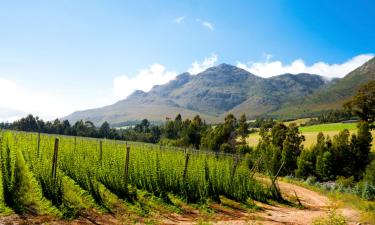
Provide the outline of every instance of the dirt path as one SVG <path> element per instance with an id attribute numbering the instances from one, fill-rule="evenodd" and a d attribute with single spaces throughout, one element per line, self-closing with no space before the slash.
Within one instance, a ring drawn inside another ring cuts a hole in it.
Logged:
<path id="1" fill-rule="evenodd" d="M 283 205 L 272 205 L 274 206 L 267 205 L 263 205 L 264 211 L 259 214 L 260 217 L 265 220 L 262 224 L 311 224 L 314 219 L 318 217 L 323 216 L 327 213 L 328 209 L 334 207 L 333 203 L 325 196 L 321 194 L 302 187 L 297 185 L 279 181 L 279 185 L 284 198 L 285 198 L 298 203 L 296 195 L 304 208 L 300 209 L 295 207 L 290 207 Z M 338 211 L 344 215 L 349 223 L 350 224 L 357 224 L 359 220 L 360 216 L 359 212 L 350 208 L 339 208 Z"/>
<path id="2" fill-rule="evenodd" d="M 302 187 L 297 185 L 279 181 L 279 184 L 283 197 L 294 203 L 298 203 L 296 195 L 304 208 L 293 207 L 283 204 L 277 204 L 269 205 L 257 202 L 256 204 L 263 210 L 250 213 L 249 211 L 235 205 L 231 205 L 231 207 L 225 207 L 219 204 L 213 204 L 209 207 L 216 212 L 212 215 L 207 217 L 203 217 L 197 209 L 187 208 L 184 213 L 180 214 L 159 215 L 157 221 L 170 225 L 175 224 L 190 225 L 205 221 L 205 220 L 214 221 L 208 224 L 227 225 L 244 225 L 250 224 L 277 225 L 281 224 L 296 225 L 301 225 L 310 224 L 315 218 L 326 215 L 328 209 L 334 207 L 333 203 L 325 196 L 321 194 Z M 124 224 L 119 222 L 126 218 L 119 220 L 112 215 L 102 215 L 95 213 L 91 213 L 87 212 L 86 216 L 82 216 L 75 220 L 71 221 L 64 221 L 48 216 L 26 216 L 13 215 L 6 217 L 0 218 L 0 224 L 73 224 L 77 225 L 100 224 Z M 339 208 L 338 212 L 342 213 L 350 224 L 357 224 L 360 216 L 358 211 L 348 208 Z M 129 222 L 125 224 L 134 224 Z"/>
<path id="3" fill-rule="evenodd" d="M 311 224 L 314 219 L 318 217 L 325 216 L 328 210 L 329 209 L 334 207 L 333 203 L 325 196 L 321 194 L 300 186 L 280 181 L 278 183 L 284 198 L 296 203 L 298 202 L 296 195 L 304 208 L 294 207 L 275 203 L 274 205 L 269 205 L 261 203 L 256 204 L 264 209 L 254 213 L 236 212 L 229 210 L 226 212 L 218 212 L 218 216 L 214 217 L 212 224 L 223 225 L 245 225 L 252 224 L 275 225 L 283 224 L 294 225 L 304 225 Z M 339 208 L 338 212 L 345 216 L 349 224 L 358 224 L 360 216 L 358 211 L 348 208 Z M 171 220 L 166 220 L 164 224 L 181 224 L 188 225 L 197 223 L 193 216 L 188 217 L 185 215 L 181 215 Z"/>

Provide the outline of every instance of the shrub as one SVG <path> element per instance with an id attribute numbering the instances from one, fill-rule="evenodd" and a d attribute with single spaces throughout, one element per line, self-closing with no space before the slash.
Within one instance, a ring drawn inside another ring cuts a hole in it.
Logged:
<path id="1" fill-rule="evenodd" d="M 317 181 L 317 178 L 314 176 L 309 176 L 306 180 L 305 182 L 309 185 L 315 185 Z"/>
<path id="2" fill-rule="evenodd" d="M 347 222 L 344 216 L 340 214 L 337 213 L 336 210 L 329 210 L 327 214 L 327 216 L 318 218 L 314 220 L 312 224 L 315 225 L 346 225 L 347 223 Z"/>
<path id="3" fill-rule="evenodd" d="M 373 185 L 375 185 L 375 160 L 374 160 L 367 166 L 366 171 L 364 177 L 364 181 Z"/>
<path id="4" fill-rule="evenodd" d="M 339 176 L 336 181 L 336 184 L 341 188 L 349 188 L 353 187 L 355 183 L 354 178 L 353 176 L 352 176 L 348 178 L 344 178 L 346 177 Z"/>
<path id="5" fill-rule="evenodd" d="M 374 200 L 375 198 L 375 186 L 372 185 L 368 183 L 364 183 L 362 187 L 362 190 L 361 197 L 367 200 Z"/>

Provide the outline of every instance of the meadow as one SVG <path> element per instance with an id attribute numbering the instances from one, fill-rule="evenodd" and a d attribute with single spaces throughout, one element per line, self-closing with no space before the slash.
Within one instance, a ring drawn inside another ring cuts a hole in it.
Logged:
<path id="1" fill-rule="evenodd" d="M 319 132 L 323 132 L 325 135 L 329 135 L 331 138 L 335 135 L 336 135 L 341 131 L 345 129 L 349 130 L 351 134 L 356 133 L 357 127 L 356 128 L 356 123 L 330 123 L 328 124 L 321 124 L 309 126 L 300 126 L 299 129 L 301 132 L 305 137 L 304 146 L 306 147 L 310 147 L 316 143 L 317 136 Z M 259 133 L 252 133 L 247 137 L 247 142 L 250 146 L 255 147 L 258 143 L 260 138 Z M 372 150 L 375 151 L 375 139 L 374 137 L 372 144 Z M 375 131 L 372 131 L 372 136 L 375 137 L 375 132 Z"/>

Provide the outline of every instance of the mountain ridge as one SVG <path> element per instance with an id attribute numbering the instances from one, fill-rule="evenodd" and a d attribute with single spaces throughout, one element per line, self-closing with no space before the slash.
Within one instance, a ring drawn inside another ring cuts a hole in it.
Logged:
<path id="1" fill-rule="evenodd" d="M 329 81 L 324 77 L 319 75 L 303 73 L 299 74 L 283 74 L 267 78 L 263 78 L 235 66 L 224 63 L 211 67 L 200 73 L 192 75 L 187 72 L 180 74 L 166 84 L 153 86 L 151 90 L 147 92 L 137 90 L 126 98 L 108 106 L 75 112 L 64 118 L 72 122 L 82 119 L 92 121 L 97 124 L 107 121 L 113 124 L 129 121 L 135 121 L 146 118 L 152 121 L 164 121 L 167 117 L 172 118 L 179 113 L 184 117 L 190 118 L 198 114 L 209 123 L 215 123 L 221 121 L 225 114 L 230 113 L 237 115 L 244 113 L 250 117 L 262 115 L 289 116 L 289 111 L 301 116 L 309 112 L 313 113 L 320 110 L 315 110 L 317 104 L 323 103 L 328 105 L 335 101 L 341 101 L 340 95 L 335 95 L 335 90 L 344 91 L 347 99 L 348 90 L 355 90 L 358 85 L 375 78 L 375 60 L 374 58 L 342 78 Z M 297 109 L 296 103 L 303 105 L 306 109 Z M 323 95 L 330 95 L 328 98 Z"/>

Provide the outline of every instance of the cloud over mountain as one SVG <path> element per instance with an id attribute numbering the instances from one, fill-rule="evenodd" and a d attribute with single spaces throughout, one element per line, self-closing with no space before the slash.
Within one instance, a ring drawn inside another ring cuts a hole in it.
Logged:
<path id="1" fill-rule="evenodd" d="M 305 63 L 302 59 L 298 59 L 289 64 L 283 64 L 283 62 L 277 60 L 273 61 L 271 60 L 272 56 L 268 54 L 264 62 L 254 62 L 244 63 L 238 62 L 237 67 L 244 69 L 252 73 L 262 77 L 269 77 L 287 73 L 295 74 L 302 73 L 318 74 L 329 78 L 342 77 L 360 66 L 369 60 L 374 57 L 374 54 L 362 54 L 354 57 L 341 64 L 330 64 L 323 62 L 317 62 L 310 66 L 305 64 Z"/>
<path id="2" fill-rule="evenodd" d="M 201 62 L 195 61 L 193 62 L 191 67 L 188 70 L 189 73 L 193 75 L 197 74 L 204 71 L 205 70 L 215 65 L 215 64 L 218 60 L 218 56 L 215 54 L 210 55 L 212 56 L 207 57 Z"/>
<path id="3" fill-rule="evenodd" d="M 135 76 L 131 77 L 127 75 L 118 76 L 114 78 L 113 83 L 113 94 L 115 98 L 119 99 L 123 99 L 132 93 L 137 90 L 141 90 L 146 92 L 150 90 L 154 85 L 159 85 L 164 84 L 173 79 L 177 76 L 177 72 L 173 71 L 167 71 L 164 65 L 158 64 L 152 64 L 149 68 L 141 69 Z"/>

